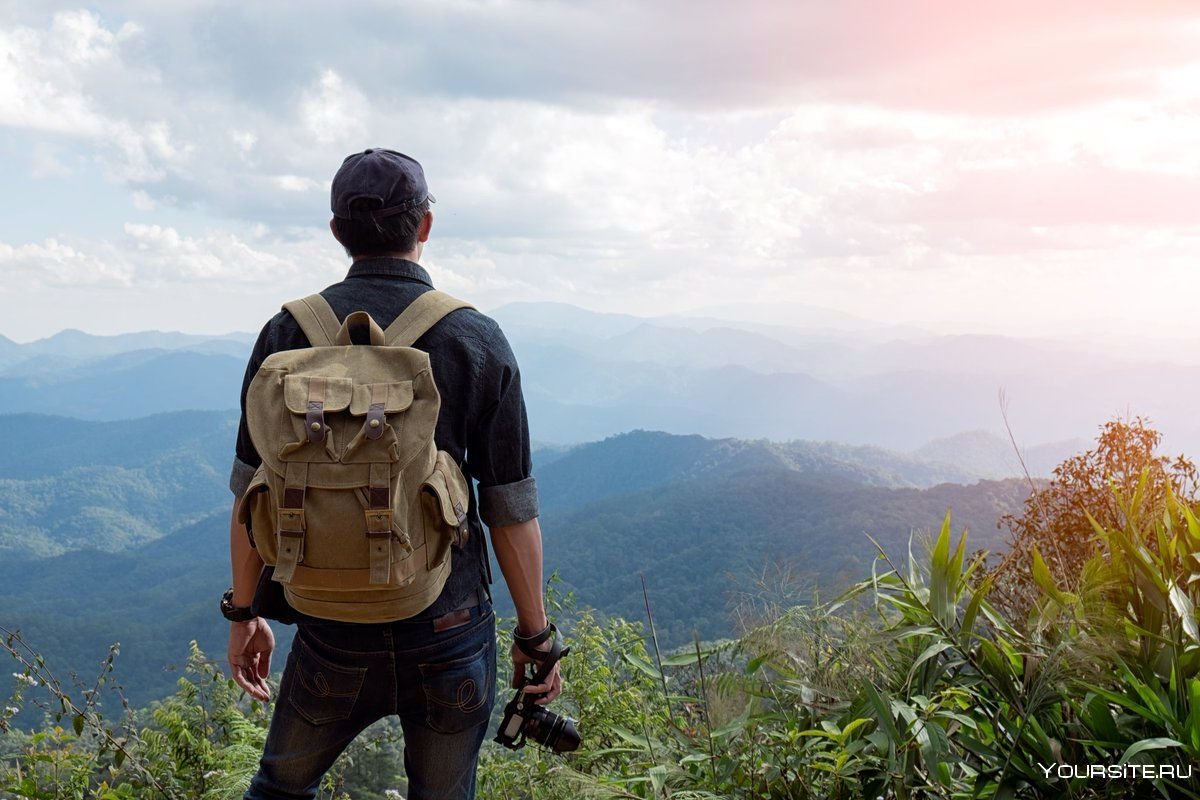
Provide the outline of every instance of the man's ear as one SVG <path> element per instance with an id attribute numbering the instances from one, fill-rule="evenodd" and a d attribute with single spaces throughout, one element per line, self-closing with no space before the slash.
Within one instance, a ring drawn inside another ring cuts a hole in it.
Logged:
<path id="1" fill-rule="evenodd" d="M 337 230 L 335 222 L 335 218 L 331 217 L 329 225 L 331 231 L 335 239 L 340 243 L 341 243 Z"/>
<path id="2" fill-rule="evenodd" d="M 433 211 L 427 211 L 418 228 L 417 237 L 418 242 L 424 243 L 428 240 L 432 228 L 433 220 Z"/>

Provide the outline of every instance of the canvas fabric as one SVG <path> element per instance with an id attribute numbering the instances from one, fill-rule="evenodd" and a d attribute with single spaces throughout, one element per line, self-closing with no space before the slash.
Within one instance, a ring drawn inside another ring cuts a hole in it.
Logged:
<path id="1" fill-rule="evenodd" d="M 450 311 L 470 306 L 439 291 L 421 294 L 384 332 L 365 312 L 355 312 L 340 321 L 320 294 L 285 304 L 313 347 L 273 353 L 262 362 L 246 393 L 246 418 L 250 437 L 262 460 L 240 502 L 238 512 L 265 563 L 272 567 L 293 609 L 314 617 L 347 622 L 385 622 L 409 618 L 428 607 L 440 594 L 451 568 L 450 547 L 468 536 L 467 512 L 470 493 L 459 465 L 433 442 L 441 402 L 427 354 L 411 345 Z"/>

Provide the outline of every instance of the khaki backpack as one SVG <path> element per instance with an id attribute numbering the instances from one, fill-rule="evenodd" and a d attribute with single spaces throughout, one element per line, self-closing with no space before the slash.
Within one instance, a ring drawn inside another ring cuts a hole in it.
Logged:
<path id="1" fill-rule="evenodd" d="M 246 418 L 251 439 L 262 460 L 239 504 L 239 514 L 265 563 L 271 565 L 293 609 L 316 617 L 353 622 L 380 622 L 409 618 L 429 606 L 439 595 L 450 572 L 450 543 L 462 544 L 467 534 L 468 485 L 457 463 L 433 442 L 441 402 L 426 354 L 411 345 L 451 310 L 470 306 L 439 291 L 422 293 L 384 332 L 365 311 L 353 312 L 341 324 L 326 301 L 317 294 L 286 304 L 313 347 L 268 355 L 251 381 L 246 398 Z M 352 344 L 352 331 L 369 332 L 370 344 Z"/>

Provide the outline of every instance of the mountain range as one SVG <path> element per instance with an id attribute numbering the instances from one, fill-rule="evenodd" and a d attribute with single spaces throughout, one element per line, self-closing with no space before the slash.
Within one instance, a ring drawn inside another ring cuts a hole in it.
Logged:
<path id="1" fill-rule="evenodd" d="M 494 310 L 519 356 L 533 436 L 549 444 L 578 444 L 638 428 L 719 438 L 825 441 L 877 446 L 915 454 L 923 447 L 970 432 L 975 436 L 971 469 L 977 476 L 998 478 L 1022 473 L 1005 428 L 1005 413 L 1032 475 L 1046 475 L 1063 454 L 1079 450 L 1109 418 L 1136 413 L 1150 418 L 1171 450 L 1200 450 L 1200 427 L 1187 400 L 1200 385 L 1200 365 L 1158 359 L 1137 359 L 1082 344 L 991 336 L 940 336 L 909 328 L 865 327 L 863 320 L 824 320 L 824 326 L 806 325 L 804 313 L 787 325 L 703 317 L 646 317 L 594 313 L 566 305 L 517 303 Z M 24 344 L 0 340 L 0 413 L 39 413 L 97 420 L 131 419 L 171 410 L 235 410 L 252 334 L 205 337 L 151 332 L 102 338 L 68 330 L 48 339 Z"/>

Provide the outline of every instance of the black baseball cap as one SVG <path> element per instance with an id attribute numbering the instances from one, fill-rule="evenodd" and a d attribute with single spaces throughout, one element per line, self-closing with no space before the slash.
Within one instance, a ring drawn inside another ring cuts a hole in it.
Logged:
<path id="1" fill-rule="evenodd" d="M 425 201 L 435 202 L 429 191 L 422 167 L 415 159 L 393 150 L 380 148 L 372 148 L 347 157 L 333 178 L 331 190 L 331 209 L 334 216 L 343 219 L 359 218 L 375 219 L 405 212 Z M 368 210 L 351 212 L 351 203 L 362 198 L 374 199 L 379 203 Z"/>

